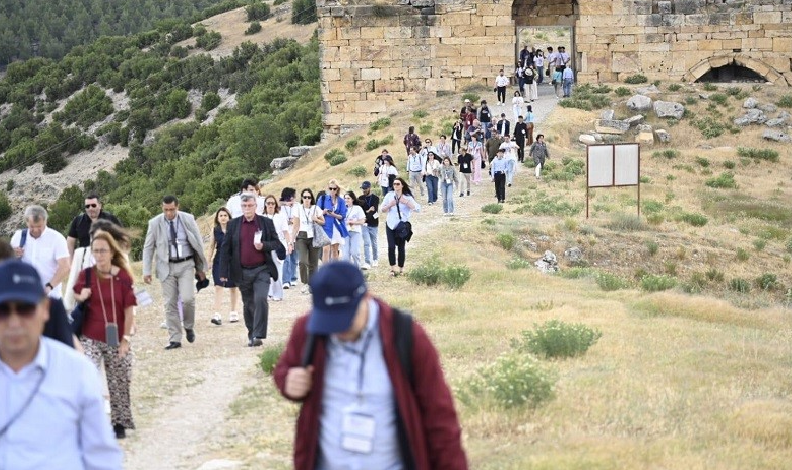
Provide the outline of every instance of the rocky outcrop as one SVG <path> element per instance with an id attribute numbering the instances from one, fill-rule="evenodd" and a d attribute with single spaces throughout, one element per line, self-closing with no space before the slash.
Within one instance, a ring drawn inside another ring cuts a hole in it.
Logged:
<path id="1" fill-rule="evenodd" d="M 759 109 L 754 108 L 750 109 L 742 116 L 734 119 L 734 124 L 740 126 L 746 126 L 750 124 L 759 124 L 764 123 L 767 119 L 763 111 Z"/>
<path id="2" fill-rule="evenodd" d="M 766 129 L 762 135 L 763 139 L 778 142 L 787 143 L 792 142 L 792 138 L 790 135 L 778 130 L 770 129 Z"/>
<path id="3" fill-rule="evenodd" d="M 627 108 L 631 110 L 636 112 L 647 111 L 652 109 L 652 101 L 649 97 L 642 95 L 633 95 L 627 102 Z"/>
<path id="4" fill-rule="evenodd" d="M 675 102 L 659 101 L 654 101 L 654 112 L 658 118 L 670 118 L 681 119 L 684 113 L 685 107 L 680 103 Z"/>

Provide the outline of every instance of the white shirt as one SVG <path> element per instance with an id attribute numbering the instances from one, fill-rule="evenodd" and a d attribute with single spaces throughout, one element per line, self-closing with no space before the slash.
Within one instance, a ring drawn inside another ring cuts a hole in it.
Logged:
<path id="1" fill-rule="evenodd" d="M 570 60 L 570 56 L 568 53 L 564 52 L 562 53 L 558 53 L 557 60 L 557 65 L 566 65 Z"/>
<path id="2" fill-rule="evenodd" d="M 534 65 L 537 67 L 543 67 L 544 65 L 544 57 L 542 56 L 535 56 L 534 59 Z"/>
<path id="3" fill-rule="evenodd" d="M 272 220 L 281 243 L 285 245 L 287 241 L 284 232 L 288 232 L 289 228 L 287 218 L 285 214 L 281 211 L 273 215 L 265 214 L 264 213 L 264 217 L 270 218 Z"/>
<path id="4" fill-rule="evenodd" d="M 398 207 L 394 206 L 390 208 L 387 214 L 386 221 L 387 226 L 392 230 L 396 228 L 400 221 L 409 221 L 410 216 L 413 211 L 403 202 L 406 200 L 410 200 L 415 206 L 414 212 L 420 212 L 421 207 L 412 196 L 402 195 Z M 390 191 L 383 199 L 383 201 L 380 206 L 380 212 L 386 206 L 396 199 L 396 195 L 395 191 Z M 401 219 L 399 216 L 399 211 L 401 214 Z"/>
<path id="5" fill-rule="evenodd" d="M 548 59 L 549 64 L 556 66 L 557 66 L 561 63 L 557 60 L 559 59 L 559 55 L 557 52 L 553 52 L 547 56 L 547 61 Z"/>
<path id="6" fill-rule="evenodd" d="M 565 80 L 572 80 L 574 79 L 574 75 L 571 67 L 566 67 L 562 73 L 562 78 Z"/>
<path id="7" fill-rule="evenodd" d="M 346 221 L 357 221 L 361 220 L 365 221 L 365 215 L 361 206 L 357 205 L 352 206 L 347 208 L 347 214 Z M 353 232 L 362 232 L 362 225 L 352 225 L 348 224 L 347 227 L 348 231 Z"/>
<path id="8" fill-rule="evenodd" d="M 299 230 L 305 232 L 308 239 L 312 239 L 314 233 L 313 229 L 314 225 L 313 219 L 316 215 L 318 208 L 314 205 L 307 209 L 301 204 L 297 207 L 297 209 L 294 214 L 299 217 L 300 223 Z"/>
<path id="9" fill-rule="evenodd" d="M 497 87 L 505 87 L 509 85 L 509 77 L 508 77 L 504 75 L 498 75 L 495 80 L 495 83 Z"/>
<path id="10" fill-rule="evenodd" d="M 377 177 L 378 184 L 383 187 L 387 187 L 390 185 L 388 175 L 398 176 L 398 172 L 394 166 L 390 165 L 384 165 L 380 167 L 380 171 Z"/>
<path id="11" fill-rule="evenodd" d="M 232 219 L 242 216 L 243 212 L 241 206 L 241 194 L 236 194 L 230 197 L 225 207 L 229 210 Z M 257 201 L 257 205 L 256 214 L 263 215 L 265 207 L 265 198 L 260 196 L 256 196 Z"/>
<path id="12" fill-rule="evenodd" d="M 58 268 L 58 260 L 65 258 L 70 258 L 65 237 L 58 231 L 45 227 L 38 238 L 33 238 L 28 230 L 28 232 L 24 249 L 24 253 L 21 259 L 35 267 L 41 279 L 42 285 L 44 286 L 51 281 Z M 19 248 L 21 241 L 21 230 L 17 230 L 12 237 L 11 242 L 12 247 Z M 59 299 L 62 297 L 61 288 L 62 283 L 54 286 L 50 293 L 50 297 Z"/>
<path id="13" fill-rule="evenodd" d="M 16 373 L 0 359 L 0 428 L 25 404 L 41 380 L 40 387 L 25 410 L 0 439 L 0 469 L 20 470 L 121 470 L 123 463 L 123 455 L 112 433 L 109 418 L 105 415 L 98 370 L 85 356 L 56 341 L 42 337 L 35 360 Z"/>

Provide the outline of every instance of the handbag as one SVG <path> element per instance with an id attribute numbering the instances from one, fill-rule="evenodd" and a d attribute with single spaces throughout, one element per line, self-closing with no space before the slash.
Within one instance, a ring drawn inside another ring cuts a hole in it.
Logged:
<path id="1" fill-rule="evenodd" d="M 401 221 L 401 214 L 398 199 L 396 206 L 400 221 L 394 229 L 393 231 L 396 236 L 406 241 L 410 241 L 413 233 L 411 223 L 408 221 Z"/>
<path id="2" fill-rule="evenodd" d="M 483 158 L 481 161 L 481 169 L 485 169 L 487 167 L 486 162 Z"/>
<path id="3" fill-rule="evenodd" d="M 323 226 L 313 221 L 313 235 L 312 246 L 315 248 L 320 248 L 331 244 L 331 239 L 326 233 Z"/>
<path id="4" fill-rule="evenodd" d="M 83 301 L 78 303 L 70 313 L 68 318 L 73 334 L 78 337 L 82 334 L 83 327 L 87 310 L 89 299 Z M 85 285 L 90 288 L 92 268 L 85 268 Z"/>

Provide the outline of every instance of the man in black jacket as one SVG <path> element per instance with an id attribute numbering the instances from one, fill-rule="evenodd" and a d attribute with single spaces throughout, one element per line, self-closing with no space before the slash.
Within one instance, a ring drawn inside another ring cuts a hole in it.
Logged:
<path id="1" fill-rule="evenodd" d="M 361 186 L 362 193 L 358 199 L 360 205 L 364 212 L 366 219 L 366 224 L 362 227 L 362 231 L 364 244 L 364 258 L 365 262 L 361 268 L 365 270 L 374 267 L 378 267 L 378 230 L 379 216 L 378 212 L 380 200 L 379 197 L 371 192 L 372 184 L 368 181 L 364 181 Z"/>
<path id="2" fill-rule="evenodd" d="M 524 162 L 524 154 L 525 148 L 526 138 L 528 134 L 528 128 L 526 124 L 522 115 L 520 115 L 514 129 L 514 137 L 518 147 L 518 162 Z"/>
<path id="3" fill-rule="evenodd" d="M 267 333 L 268 309 L 268 295 L 270 280 L 278 280 L 278 273 L 271 255 L 274 249 L 281 260 L 285 258 L 285 248 L 280 241 L 273 223 L 270 219 L 256 214 L 257 203 L 255 195 L 243 194 L 241 200 L 243 215 L 232 220 L 228 224 L 224 241 L 219 251 L 220 261 L 220 280 L 224 282 L 230 280 L 240 288 L 243 304 L 244 319 L 248 334 L 248 346 L 261 346 Z"/>

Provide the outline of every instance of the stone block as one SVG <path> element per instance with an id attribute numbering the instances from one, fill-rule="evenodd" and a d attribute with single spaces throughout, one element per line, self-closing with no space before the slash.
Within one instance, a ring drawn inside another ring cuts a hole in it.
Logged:
<path id="1" fill-rule="evenodd" d="M 425 67 L 413 67 L 409 68 L 408 73 L 408 78 L 413 79 L 417 78 L 421 78 L 425 79 L 431 77 L 431 67 L 427 66 Z"/>
<path id="2" fill-rule="evenodd" d="M 669 143 L 671 140 L 670 134 L 664 129 L 656 129 L 654 132 L 656 137 L 659 142 L 664 143 Z"/>
<path id="3" fill-rule="evenodd" d="M 361 75 L 361 80 L 377 80 L 381 79 L 381 70 L 378 68 L 362 68 L 360 73 Z"/>
<path id="4" fill-rule="evenodd" d="M 441 91 L 455 91 L 455 80 L 452 78 L 430 78 L 426 80 L 426 91 L 432 92 Z"/>
<path id="5" fill-rule="evenodd" d="M 778 11 L 772 11 L 768 12 L 755 12 L 753 15 L 753 19 L 755 24 L 759 24 L 766 25 L 773 23 L 781 23 L 782 19 L 782 12 Z"/>
<path id="6" fill-rule="evenodd" d="M 360 60 L 392 60 L 391 53 L 394 49 L 392 46 L 387 45 L 383 45 L 378 42 L 371 42 L 370 44 L 362 46 L 360 52 Z"/>
<path id="7" fill-rule="evenodd" d="M 323 80 L 328 81 L 335 81 L 340 80 L 340 71 L 337 69 L 322 69 L 321 74 Z"/>
<path id="8" fill-rule="evenodd" d="M 365 27 L 360 29 L 360 33 L 361 39 L 384 39 L 384 28 L 380 27 Z"/>
<path id="9" fill-rule="evenodd" d="M 459 13 L 451 13 L 443 16 L 441 20 L 441 24 L 445 26 L 451 26 L 470 25 L 471 23 L 470 19 L 472 14 L 465 12 L 461 12 Z"/>
<path id="10" fill-rule="evenodd" d="M 784 38 L 776 37 L 772 39 L 772 48 L 773 52 L 783 53 L 788 54 L 792 54 L 792 38 Z"/>
<path id="11" fill-rule="evenodd" d="M 654 143 L 654 136 L 652 132 L 640 132 L 636 138 L 635 142 L 644 145 L 653 145 Z"/>
<path id="12" fill-rule="evenodd" d="M 619 120 L 612 120 L 596 119 L 595 122 L 595 131 L 600 134 L 619 135 L 624 134 L 630 128 L 629 124 Z"/>
<path id="13" fill-rule="evenodd" d="M 384 28 L 384 37 L 387 39 L 403 39 L 412 37 L 412 28 L 408 27 L 403 27 L 388 27 Z"/>
<path id="14" fill-rule="evenodd" d="M 358 101 L 354 103 L 354 108 L 355 112 L 360 113 L 371 112 L 375 112 L 379 113 L 387 111 L 387 107 L 385 101 L 379 100 L 373 100 L 371 101 L 367 100 L 365 101 Z"/>
<path id="15" fill-rule="evenodd" d="M 337 28 L 338 39 L 361 39 L 361 29 L 358 27 L 351 27 L 349 28 Z"/>
<path id="16" fill-rule="evenodd" d="M 653 106 L 656 116 L 660 118 L 668 117 L 672 117 L 676 119 L 681 119 L 684 113 L 684 107 L 681 103 L 662 101 L 655 101 Z"/>
<path id="17" fill-rule="evenodd" d="M 374 91 L 377 93 L 385 93 L 404 92 L 405 89 L 404 84 L 404 80 L 400 79 L 393 79 L 391 80 L 382 80 L 374 82 Z"/>
<path id="18" fill-rule="evenodd" d="M 635 52 L 612 52 L 612 72 L 634 72 L 639 70 L 639 55 Z"/>

